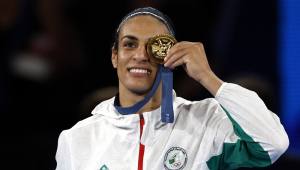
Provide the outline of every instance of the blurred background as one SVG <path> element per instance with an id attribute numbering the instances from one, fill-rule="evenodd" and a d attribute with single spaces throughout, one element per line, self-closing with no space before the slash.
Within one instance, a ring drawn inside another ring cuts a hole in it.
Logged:
<path id="1" fill-rule="evenodd" d="M 268 108 L 278 115 L 289 136 L 290 144 L 288 151 L 274 164 L 264 169 L 300 169 L 300 45 L 300 1 L 294 0 L 279 0 L 275 1 L 265 0 L 256 1 L 244 0 L 135 0 L 96 1 L 88 0 L 0 0 L 0 106 L 2 134 L 1 140 L 2 146 L 1 167 L 8 169 L 36 169 L 53 170 L 56 166 L 55 157 L 58 137 L 61 131 L 70 128 L 77 122 L 90 116 L 93 108 L 100 102 L 114 96 L 118 89 L 118 80 L 116 71 L 111 64 L 111 49 L 113 34 L 123 16 L 136 8 L 148 6 L 154 7 L 166 14 L 173 20 L 176 31 L 176 40 L 183 41 L 203 42 L 211 68 L 222 80 L 239 84 L 251 90 L 256 91 L 266 104 Z M 187 76 L 182 68 L 176 68 L 174 75 L 174 88 L 179 96 L 192 100 L 200 100 L 212 96 L 200 85 Z M 188 83 L 190 88 L 185 88 Z"/>

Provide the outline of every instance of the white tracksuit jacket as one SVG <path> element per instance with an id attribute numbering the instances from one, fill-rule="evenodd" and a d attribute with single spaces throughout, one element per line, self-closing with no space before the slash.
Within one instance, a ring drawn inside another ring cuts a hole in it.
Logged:
<path id="1" fill-rule="evenodd" d="M 199 170 L 234 169 L 240 167 L 261 167 L 270 165 L 280 157 L 285 151 L 289 144 L 288 137 L 279 119 L 275 114 L 268 110 L 262 100 L 253 92 L 234 84 L 227 83 L 223 83 L 215 97 L 199 101 L 192 102 L 176 96 L 174 91 L 173 95 L 174 123 L 161 123 L 161 117 L 160 108 L 150 112 L 143 113 L 145 124 L 143 128 L 142 136 L 140 139 L 140 117 L 138 114 L 126 115 L 121 115 L 114 107 L 114 98 L 110 99 L 99 104 L 92 112 L 93 116 L 79 122 L 72 128 L 64 131 L 60 134 L 56 156 L 57 166 L 57 170 L 137 170 L 138 164 L 140 142 L 145 145 L 143 168 L 145 170 L 183 170 Z"/>

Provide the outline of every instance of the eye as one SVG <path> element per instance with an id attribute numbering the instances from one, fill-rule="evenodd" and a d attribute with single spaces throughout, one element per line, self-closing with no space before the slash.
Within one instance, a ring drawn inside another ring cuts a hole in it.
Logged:
<path id="1" fill-rule="evenodd" d="M 125 43 L 124 46 L 127 47 L 134 47 L 136 46 L 132 43 Z"/>

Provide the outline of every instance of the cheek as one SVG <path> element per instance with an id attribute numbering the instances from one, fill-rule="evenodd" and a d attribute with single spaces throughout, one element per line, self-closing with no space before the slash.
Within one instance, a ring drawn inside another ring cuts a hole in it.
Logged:
<path id="1" fill-rule="evenodd" d="M 118 63 L 122 65 L 126 65 L 126 62 L 127 64 L 130 60 L 132 55 L 130 52 L 126 51 L 122 51 L 124 50 L 120 51 L 118 56 L 119 62 Z"/>
<path id="2" fill-rule="evenodd" d="M 131 58 L 127 57 L 126 56 L 123 52 L 119 52 L 118 56 L 117 67 L 117 71 L 118 77 L 122 79 L 122 77 L 123 79 L 127 71 L 126 69 L 126 65 L 129 63 L 130 59 Z"/>
<path id="3" fill-rule="evenodd" d="M 154 67 L 158 69 L 159 65 L 160 64 L 158 64 L 154 61 L 150 59 L 150 64 Z"/>

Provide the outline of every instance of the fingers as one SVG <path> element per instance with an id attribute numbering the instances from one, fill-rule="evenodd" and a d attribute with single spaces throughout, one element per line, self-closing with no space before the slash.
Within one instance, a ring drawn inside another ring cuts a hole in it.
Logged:
<path id="1" fill-rule="evenodd" d="M 172 55 L 178 51 L 188 48 L 191 44 L 190 42 L 186 42 L 182 41 L 184 42 L 180 42 L 176 44 L 172 47 L 170 49 L 168 52 L 166 58 L 165 56 L 165 61 L 169 60 L 169 59 Z"/>
<path id="2" fill-rule="evenodd" d="M 164 60 L 165 60 L 165 64 L 164 65 L 165 67 L 174 68 L 177 66 L 181 65 L 186 64 L 190 61 L 193 61 L 200 60 L 196 58 L 198 58 L 204 50 L 202 43 L 183 42 L 180 42 L 175 45 L 168 51 L 167 55 Z"/>
<path id="3" fill-rule="evenodd" d="M 182 49 L 184 50 L 177 51 L 171 55 L 170 54 L 169 59 L 165 60 L 167 62 L 163 65 L 166 67 L 172 68 L 173 69 L 177 66 L 184 64 L 185 62 L 183 57 L 187 54 L 188 54 L 188 50 L 186 49 Z"/>

